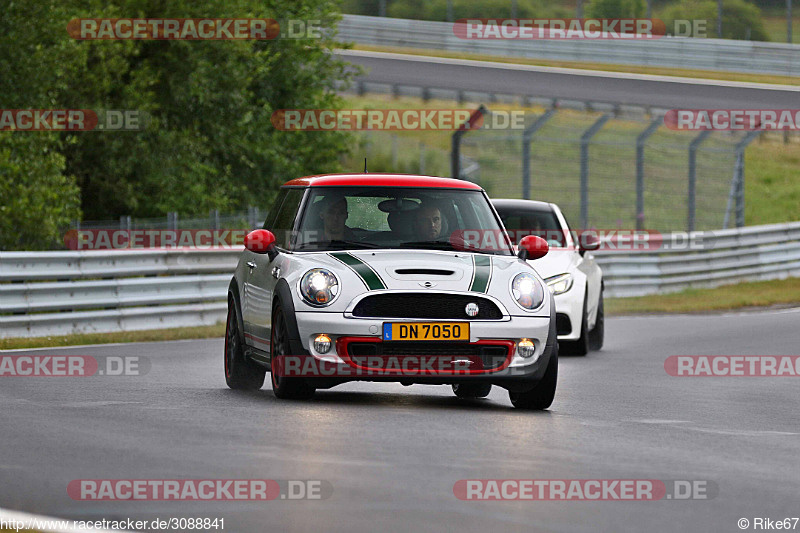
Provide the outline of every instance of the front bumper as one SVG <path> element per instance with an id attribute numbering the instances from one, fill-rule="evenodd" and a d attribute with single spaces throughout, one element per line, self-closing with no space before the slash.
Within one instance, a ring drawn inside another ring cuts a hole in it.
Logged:
<path id="1" fill-rule="evenodd" d="M 560 326 L 569 322 L 569 333 L 564 333 L 562 329 L 563 326 L 558 328 L 558 339 L 564 341 L 570 341 L 577 340 L 581 334 L 582 317 L 584 308 L 583 303 L 585 296 L 585 290 L 575 290 L 579 288 L 575 286 L 570 290 L 555 296 L 556 311 L 557 315 L 557 320 Z"/>
<path id="2" fill-rule="evenodd" d="M 300 340 L 304 351 L 333 371 L 328 379 L 317 378 L 315 384 L 319 389 L 349 381 L 399 381 L 405 383 L 445 384 L 478 380 L 517 390 L 530 389 L 542 376 L 556 345 L 555 322 L 548 316 L 514 316 L 509 320 L 470 321 L 470 346 L 508 346 L 507 359 L 496 367 L 473 372 L 451 371 L 436 365 L 437 372 L 399 372 L 363 372 L 363 364 L 354 363 L 354 358 L 348 355 L 348 346 L 354 339 L 363 343 L 381 343 L 380 333 L 384 322 L 425 322 L 430 320 L 421 320 L 345 318 L 341 313 L 314 312 L 295 312 Z M 314 350 L 314 338 L 321 333 L 329 335 L 335 347 L 325 355 Z M 517 342 L 524 337 L 533 341 L 535 348 L 534 356 L 524 358 L 518 353 Z"/>

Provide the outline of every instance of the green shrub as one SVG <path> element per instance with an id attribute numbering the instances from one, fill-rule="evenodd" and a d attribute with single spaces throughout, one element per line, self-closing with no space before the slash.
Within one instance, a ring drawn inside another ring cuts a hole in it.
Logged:
<path id="1" fill-rule="evenodd" d="M 722 38 L 743 40 L 748 38 L 748 28 L 749 30 L 749 39 L 755 41 L 768 41 L 769 37 L 765 29 L 760 8 L 743 0 L 725 0 L 723 4 L 722 29 Z M 660 14 L 660 18 L 665 22 L 668 32 L 673 32 L 675 20 L 706 20 L 706 37 L 717 37 L 717 2 L 710 0 L 684 0 L 666 7 Z M 696 38 L 704 35 L 695 35 Z"/>
<path id="2" fill-rule="evenodd" d="M 645 16 L 646 12 L 646 4 L 644 0 L 593 0 L 586 6 L 585 15 L 588 18 L 640 18 Z"/>

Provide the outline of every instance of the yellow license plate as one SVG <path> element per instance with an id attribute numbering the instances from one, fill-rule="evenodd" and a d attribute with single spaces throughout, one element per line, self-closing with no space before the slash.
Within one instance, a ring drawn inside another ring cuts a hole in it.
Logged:
<path id="1" fill-rule="evenodd" d="M 383 323 L 383 341 L 469 341 L 470 337 L 469 327 L 469 323 L 463 322 L 414 322 L 410 323 Z"/>

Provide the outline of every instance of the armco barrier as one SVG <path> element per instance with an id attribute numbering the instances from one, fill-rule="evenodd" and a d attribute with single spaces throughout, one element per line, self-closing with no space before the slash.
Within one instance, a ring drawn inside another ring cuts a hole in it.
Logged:
<path id="1" fill-rule="evenodd" d="M 562 61 L 571 61 L 745 72 L 796 76 L 800 75 L 800 45 L 721 39 L 671 37 L 649 40 L 549 40 L 524 39 L 504 40 L 467 40 L 455 36 L 452 23 L 351 15 L 344 15 L 339 23 L 337 39 L 344 42 L 395 47 L 403 47 Z"/>
<path id="2" fill-rule="evenodd" d="M 63 252 L 0 252 L 0 338 L 56 335 L 211 325 L 223 321 L 226 313 L 226 290 L 241 248 L 212 250 L 142 250 Z M 800 275 L 800 222 L 697 233 L 702 249 L 641 252 L 619 251 L 599 251 L 594 254 L 603 270 L 607 297 L 623 297 L 672 292 L 691 287 L 711 287 L 740 281 L 774 279 Z"/>
<path id="3" fill-rule="evenodd" d="M 597 261 L 601 265 L 606 283 L 606 295 L 610 297 L 624 297 L 673 292 L 692 287 L 712 287 L 735 282 L 773 279 L 800 276 L 800 222 L 748 227 L 737 229 L 695 233 L 699 245 L 697 250 L 666 250 L 650 252 L 625 252 L 605 251 L 596 254 Z"/>
<path id="4" fill-rule="evenodd" d="M 0 338 L 58 335 L 213 325 L 225 319 L 226 309 L 225 295 L 241 248 L 200 250 L 162 249 L 66 252 L 0 252 Z"/>

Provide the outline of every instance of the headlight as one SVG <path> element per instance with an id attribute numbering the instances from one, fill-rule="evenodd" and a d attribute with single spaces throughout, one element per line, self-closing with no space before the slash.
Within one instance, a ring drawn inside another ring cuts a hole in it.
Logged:
<path id="1" fill-rule="evenodd" d="M 519 305 L 525 309 L 532 310 L 540 307 L 544 299 L 544 288 L 534 275 L 527 273 L 521 273 L 514 277 L 511 286 L 511 291 L 512 295 Z"/>
<path id="2" fill-rule="evenodd" d="M 573 275 L 566 273 L 545 279 L 547 286 L 554 295 L 558 295 L 566 292 L 570 290 L 573 284 Z"/>
<path id="3" fill-rule="evenodd" d="M 336 276 L 328 270 L 316 268 L 308 271 L 302 278 L 300 282 L 300 292 L 305 301 L 310 305 L 317 307 L 323 307 L 329 305 L 335 299 L 339 292 L 339 282 Z"/>

